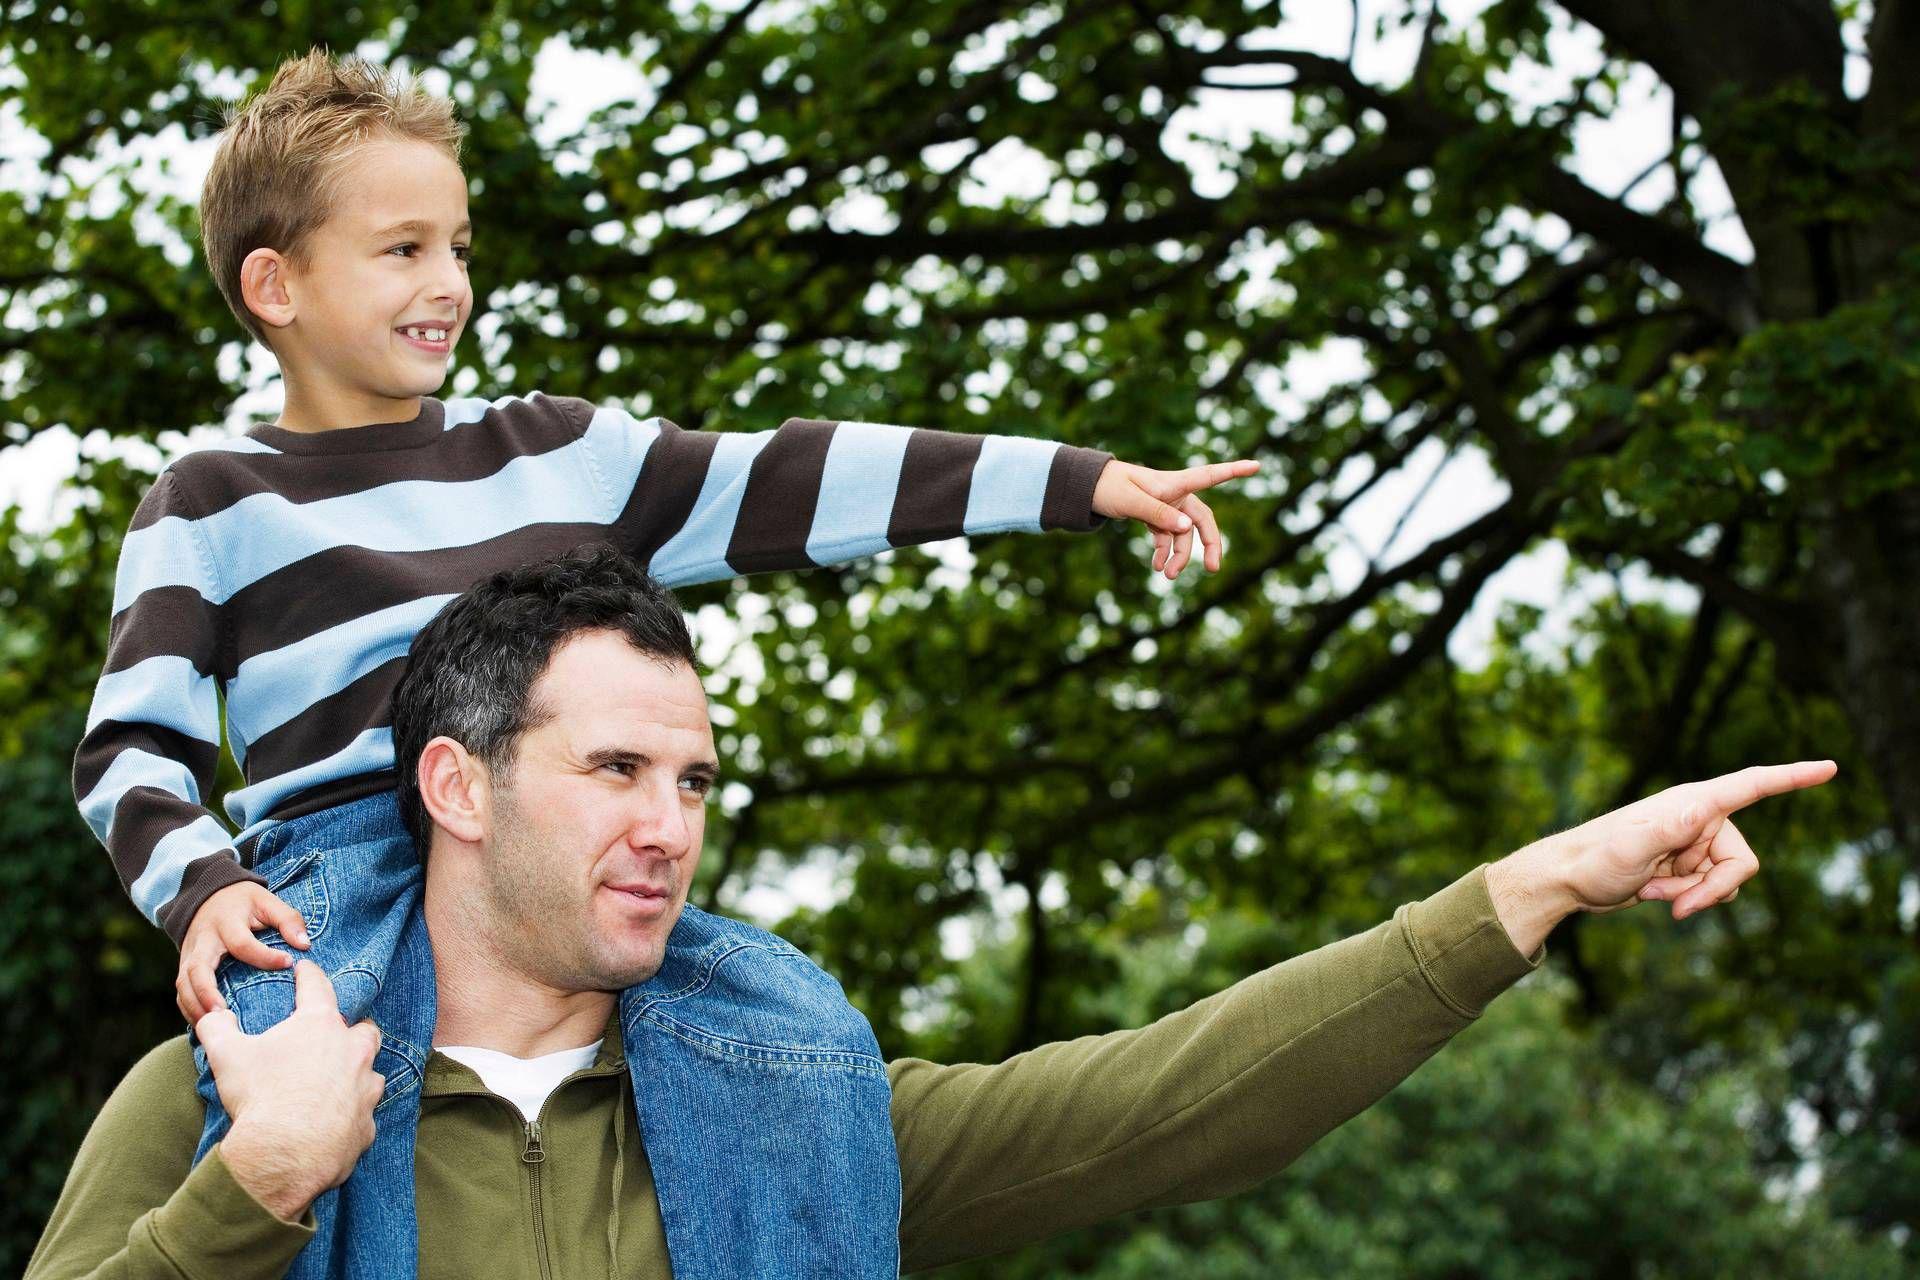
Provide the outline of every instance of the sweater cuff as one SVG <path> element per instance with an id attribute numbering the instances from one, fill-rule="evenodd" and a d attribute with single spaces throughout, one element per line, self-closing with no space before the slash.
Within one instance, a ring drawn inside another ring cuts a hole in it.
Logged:
<path id="1" fill-rule="evenodd" d="M 1106 523 L 1106 518 L 1092 512 L 1092 499 L 1099 476 L 1113 456 L 1110 452 L 1063 444 L 1056 451 L 1051 464 L 1042 505 L 1041 528 L 1045 530 L 1090 531 Z"/>
<path id="2" fill-rule="evenodd" d="M 156 920 L 178 947 L 198 910 L 212 894 L 232 884 L 247 881 L 265 886 L 265 877 L 242 865 L 236 850 L 229 845 L 210 855 L 198 858 L 190 864 L 175 897 L 160 909 Z"/>
<path id="3" fill-rule="evenodd" d="M 1401 908 L 1405 915 L 1403 926 L 1422 974 L 1438 998 L 1463 1019 L 1477 1018 L 1493 998 L 1541 965 L 1545 955 L 1544 942 L 1530 957 L 1519 953 L 1496 913 L 1486 882 L 1486 864 L 1482 864 L 1430 897 Z"/>
<path id="4" fill-rule="evenodd" d="M 316 1233 L 316 1223 L 310 1206 L 297 1224 L 280 1220 L 235 1180 L 217 1145 L 190 1173 L 173 1197 L 153 1214 L 149 1224 L 155 1244 L 183 1275 L 211 1277 L 282 1276 L 298 1253 Z"/>

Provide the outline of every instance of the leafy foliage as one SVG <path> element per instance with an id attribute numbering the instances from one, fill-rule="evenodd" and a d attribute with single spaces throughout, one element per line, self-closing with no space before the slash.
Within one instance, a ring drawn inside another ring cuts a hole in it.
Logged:
<path id="1" fill-rule="evenodd" d="M 64 428 L 91 440 L 71 519 L 45 533 L 0 514 L 0 1003 L 25 1080 L 1 1118 L 0 1271 L 24 1258 L 93 1107 L 139 1050 L 173 1029 L 170 952 L 130 908 L 66 794 L 65 772 L 102 656 L 114 554 L 145 475 L 103 454 L 227 417 L 246 380 L 238 330 L 192 247 L 193 205 L 137 182 L 121 144 L 211 136 L 227 101 L 315 43 L 442 74 L 465 115 L 483 316 L 446 393 L 572 393 L 711 429 L 761 428 L 793 414 L 1047 435 L 1153 464 L 1258 455 L 1263 474 L 1217 505 L 1231 550 L 1222 575 L 1172 587 L 1148 578 L 1138 537 L 1004 538 L 685 593 L 704 619 L 721 747 L 736 778 L 714 819 L 699 893 L 724 910 L 814 875 L 832 892 L 767 917 L 841 975 L 891 1051 L 974 1059 L 1153 1016 L 1276 960 L 1365 926 L 1472 865 L 1658 786 L 1762 760 L 1834 756 L 1842 779 L 1743 823 L 1767 870 L 1733 908 L 1678 927 L 1650 911 L 1570 924 L 1551 944 L 1567 989 L 1521 1001 L 1262 1194 L 1069 1240 L 1005 1267 L 1234 1275 L 1281 1256 L 1307 1271 L 1687 1275 L 1702 1269 L 1880 1275 L 1890 1243 L 1915 1255 L 1920 774 L 1905 710 L 1920 701 L 1915 267 L 1914 122 L 1914 27 L 1901 10 L 1734 0 L 1500 0 L 1469 16 L 1409 3 L 1359 6 L 1355 58 L 1295 45 L 1297 5 L 862 0 L 457 8 L 279 1 L 248 10 L 15 0 L 0 31 L 0 74 L 49 150 L 38 186 L 0 192 L 0 443 Z M 1673 150 L 1631 201 L 1595 190 L 1570 170 L 1575 134 L 1617 118 L 1647 67 L 1674 92 Z M 551 139 L 531 87 L 537 55 L 560 44 L 640 69 L 647 87 Z M 1449 644 L 1497 573 L 1564 548 L 1569 609 L 1506 608 L 1482 665 Z M 1723 173 L 1753 261 L 1712 248 L 1700 194 Z M 1201 100 L 1259 104 L 1252 136 L 1187 138 Z M 1877 66 L 1866 98 L 1844 95 L 1842 19 Z M 1819 1182 L 1791 1206 L 1760 1193 L 1799 1172 Z M 1463 510 L 1462 471 L 1492 476 L 1486 508 Z M 1356 545 L 1384 510 L 1402 538 Z M 1449 504 L 1439 535 L 1421 503 Z"/>

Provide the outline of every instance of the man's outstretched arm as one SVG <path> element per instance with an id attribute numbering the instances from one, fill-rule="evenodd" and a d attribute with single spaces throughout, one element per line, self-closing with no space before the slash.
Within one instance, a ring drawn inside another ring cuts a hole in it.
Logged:
<path id="1" fill-rule="evenodd" d="M 1369 931 L 1275 966 L 1145 1028 L 1047 1045 L 995 1066 L 895 1062 L 893 1114 L 904 1184 L 902 1252 L 909 1271 L 991 1254 L 1129 1211 L 1228 1195 L 1272 1177 L 1327 1132 L 1383 1096 L 1482 1012 L 1490 1000 L 1540 963 L 1551 927 L 1577 910 L 1608 911 L 1649 899 L 1670 900 L 1677 919 L 1732 896 L 1759 865 L 1727 815 L 1762 797 L 1826 781 L 1835 771 L 1830 761 L 1756 769 L 1673 788 L 1482 867 Z"/>

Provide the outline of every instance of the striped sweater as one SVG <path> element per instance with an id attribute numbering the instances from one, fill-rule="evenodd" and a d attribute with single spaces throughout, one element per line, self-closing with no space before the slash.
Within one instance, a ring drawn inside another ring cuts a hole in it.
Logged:
<path id="1" fill-rule="evenodd" d="M 1028 438 L 958 434 L 879 424 L 794 419 L 760 434 L 694 432 L 581 399 L 535 393 L 492 400 L 423 398 L 415 419 L 307 434 L 265 425 L 176 459 L 156 480 L 135 513 L 118 562 L 107 656 L 73 766 L 75 798 L 140 911 L 179 942 L 199 905 L 221 886 L 258 877 L 241 852 L 274 823 L 394 786 L 390 702 L 415 634 L 452 598 L 489 573 L 594 542 L 613 542 L 670 586 L 774 569 L 813 567 L 961 534 L 1093 528 L 1092 489 L 1110 454 Z M 224 800 L 235 835 L 201 801 L 215 780 L 224 703 L 225 735 L 246 782 Z"/>

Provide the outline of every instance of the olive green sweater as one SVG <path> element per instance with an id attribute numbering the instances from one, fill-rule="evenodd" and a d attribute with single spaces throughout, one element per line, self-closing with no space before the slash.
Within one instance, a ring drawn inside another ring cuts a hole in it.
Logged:
<path id="1" fill-rule="evenodd" d="M 1046 1045 L 997 1065 L 940 1065 L 912 1059 L 891 1062 L 892 1114 L 903 1175 L 902 1252 L 908 1271 L 990 1254 L 1129 1211 L 1233 1194 L 1274 1175 L 1320 1137 L 1389 1091 L 1544 957 L 1519 955 L 1494 913 L 1481 867 L 1373 929 L 1270 968 L 1144 1028 Z M 434 1053 L 425 1076 L 416 1165 L 422 1277 L 667 1277 L 669 1266 L 654 1184 L 639 1136 L 617 1034 L 608 1036 L 594 1065 L 569 1077 L 543 1105 L 535 1153 L 529 1125 L 464 1066 Z M 153 1049 L 119 1085 L 90 1129 L 27 1273 L 28 1277 L 191 1277 L 214 1280 L 279 1277 L 313 1230 L 310 1210 L 299 1223 L 281 1222 L 237 1185 L 218 1150 L 190 1166 L 203 1118 L 184 1036 Z"/>

